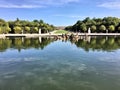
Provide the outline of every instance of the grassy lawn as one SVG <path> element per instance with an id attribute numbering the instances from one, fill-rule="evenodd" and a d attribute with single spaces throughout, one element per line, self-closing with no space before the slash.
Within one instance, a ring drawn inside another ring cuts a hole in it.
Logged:
<path id="1" fill-rule="evenodd" d="M 64 34 L 69 32 L 65 30 L 64 30 L 57 30 L 53 33 L 58 34 Z"/>

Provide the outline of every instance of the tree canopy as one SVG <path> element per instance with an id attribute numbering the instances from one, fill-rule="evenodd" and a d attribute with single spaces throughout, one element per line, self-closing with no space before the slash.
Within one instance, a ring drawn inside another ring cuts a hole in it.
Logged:
<path id="1" fill-rule="evenodd" d="M 31 21 L 25 20 L 21 20 L 18 18 L 14 21 L 6 21 L 2 19 L 0 19 L 0 34 L 5 33 L 23 33 L 21 32 L 26 33 L 38 33 L 39 31 L 40 28 L 41 30 L 41 32 L 44 33 L 49 32 L 55 29 L 55 27 L 54 26 L 44 22 L 43 20 L 35 20 Z"/>
<path id="2" fill-rule="evenodd" d="M 83 20 L 78 20 L 73 26 L 69 26 L 65 28 L 67 30 L 77 32 L 75 31 L 80 32 L 78 31 L 83 32 L 87 32 L 88 28 L 91 28 L 91 31 L 94 32 L 99 32 L 97 33 L 101 32 L 102 32 L 102 33 L 107 31 L 108 29 L 108 32 L 120 32 L 120 27 L 119 29 L 120 25 L 120 18 L 115 17 L 111 17 L 97 18 L 93 18 L 91 19 L 88 17 Z"/>

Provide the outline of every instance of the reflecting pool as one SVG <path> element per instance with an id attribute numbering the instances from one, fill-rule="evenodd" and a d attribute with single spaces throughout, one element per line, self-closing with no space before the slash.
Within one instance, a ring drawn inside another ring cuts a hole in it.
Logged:
<path id="1" fill-rule="evenodd" d="M 53 38 L 47 37 L 41 38 L 43 37 L 33 38 L 25 38 L 21 37 L 13 38 L 0 39 L 0 90 L 120 90 L 120 38 L 118 37 L 98 37 L 92 36 L 94 37 L 80 37 L 76 39 L 71 39 L 66 40 L 64 39 L 60 40 Z"/>

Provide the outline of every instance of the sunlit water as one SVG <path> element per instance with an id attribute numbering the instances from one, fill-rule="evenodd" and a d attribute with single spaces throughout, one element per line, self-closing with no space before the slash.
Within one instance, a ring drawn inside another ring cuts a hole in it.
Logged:
<path id="1" fill-rule="evenodd" d="M 32 43 L 26 44 L 27 41 L 25 39 L 23 44 L 22 39 L 20 39 L 22 41 L 17 43 L 16 45 L 15 40 L 9 41 L 6 48 L 2 49 L 0 53 L 0 90 L 120 90 L 120 55 L 119 42 L 116 47 L 118 48 L 113 49 L 109 47 L 110 45 L 106 44 L 108 45 L 101 43 L 107 47 L 105 48 L 109 48 L 111 49 L 109 50 L 101 47 L 101 49 L 96 47 L 93 49 L 90 45 L 94 44 L 92 42 L 84 41 L 87 43 L 89 48 L 86 51 L 85 47 L 83 48 L 82 46 L 86 45 L 82 42 L 80 43 L 81 40 L 77 41 L 71 43 L 70 40 L 66 41 L 58 40 L 51 40 L 51 41 L 47 46 L 47 43 L 45 47 L 40 43 L 36 41 L 39 44 L 36 44 L 34 39 L 32 39 Z M 1 49 L 5 44 L 4 40 L 1 40 Z M 120 38 L 118 38 L 114 40 L 114 44 L 115 42 Z M 98 45 L 100 43 L 94 43 Z M 98 41 L 95 38 L 96 42 Z M 82 47 L 78 47 L 76 46 L 80 46 Z M 104 43 L 107 42 L 106 40 Z M 80 44 L 84 45 L 78 45 Z"/>

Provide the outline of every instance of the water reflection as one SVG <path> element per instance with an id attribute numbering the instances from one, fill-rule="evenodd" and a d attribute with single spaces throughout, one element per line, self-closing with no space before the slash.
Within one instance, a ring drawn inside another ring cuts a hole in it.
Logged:
<path id="1" fill-rule="evenodd" d="M 21 49 L 26 49 L 33 48 L 40 49 L 38 48 L 43 49 L 45 48 L 43 47 L 45 47 L 51 43 L 51 42 L 55 41 L 55 39 L 47 37 L 46 38 L 40 37 L 35 38 L 31 38 L 17 37 L 13 38 L 15 37 L 9 37 L 11 38 L 0 39 L 0 51 L 3 52 L 7 49 L 11 48 L 16 49 L 18 49 L 18 51 L 21 51 Z"/>
<path id="2" fill-rule="evenodd" d="M 64 42 L 69 41 L 74 44 L 78 47 L 83 48 L 85 51 L 94 50 L 92 51 L 96 50 L 111 51 L 115 50 L 120 48 L 120 38 L 115 36 L 107 37 L 109 36 L 104 37 L 106 36 L 98 36 L 100 37 L 94 36 L 80 36 L 77 38 L 66 39 L 64 38 L 58 38 Z M 57 40 L 56 38 L 46 37 L 40 37 L 32 38 L 16 37 L 17 38 L 12 37 L 12 38 L 10 37 L 9 38 L 1 39 L 0 40 L 0 52 L 4 52 L 6 50 L 10 48 L 17 49 L 19 51 L 21 51 L 21 49 L 28 49 L 30 48 L 43 49 L 52 42 Z"/>
<path id="3" fill-rule="evenodd" d="M 103 36 L 99 37 L 95 37 L 97 36 L 92 37 L 88 36 L 89 37 L 83 37 L 85 38 L 82 37 L 77 41 L 75 43 L 77 47 L 80 47 L 87 51 L 92 50 L 94 51 L 95 50 L 111 51 L 116 50 L 120 48 L 120 38 L 118 37 L 113 36 L 111 37 L 101 37 Z"/>
<path id="4" fill-rule="evenodd" d="M 6 50 L 6 52 L 2 53 L 0 53 L 0 90 L 119 90 L 120 88 L 120 59 L 119 54 L 120 56 L 120 51 L 115 49 L 119 49 L 120 44 L 120 40 L 119 37 L 97 37 L 93 36 L 95 37 L 82 37 L 67 39 L 63 38 L 59 38 L 59 42 L 56 38 L 45 37 L 31 38 L 25 38 L 21 37 L 13 38 L 0 39 L 0 44 L 1 52 Z M 115 52 L 101 52 L 97 51 L 85 52 L 90 50 L 101 50 L 108 51 L 115 50 Z M 22 51 L 21 51 L 21 50 L 22 49 L 26 49 Z M 84 49 L 79 49 L 79 48 L 83 48 Z M 43 50 L 38 50 L 38 49 L 42 49 Z M 18 51 L 22 52 L 20 53 Z"/>

